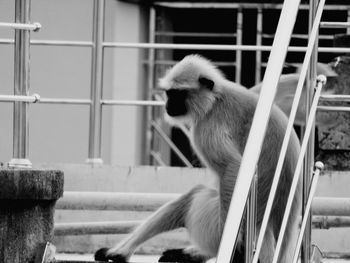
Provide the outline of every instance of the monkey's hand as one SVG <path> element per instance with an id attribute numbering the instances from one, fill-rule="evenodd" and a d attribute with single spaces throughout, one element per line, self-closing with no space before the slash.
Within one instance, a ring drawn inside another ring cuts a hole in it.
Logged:
<path id="1" fill-rule="evenodd" d="M 177 262 L 196 263 L 202 263 L 204 262 L 209 258 L 198 253 L 198 251 L 194 252 L 194 251 L 191 246 L 191 248 L 181 249 L 172 249 L 164 251 L 162 255 L 159 259 L 158 262 Z"/>
<path id="2" fill-rule="evenodd" d="M 107 262 L 111 261 L 117 263 L 127 263 L 127 258 L 124 256 L 120 254 L 115 254 L 111 252 L 109 248 L 101 248 L 95 252 L 94 259 L 97 261 L 102 261 Z"/>

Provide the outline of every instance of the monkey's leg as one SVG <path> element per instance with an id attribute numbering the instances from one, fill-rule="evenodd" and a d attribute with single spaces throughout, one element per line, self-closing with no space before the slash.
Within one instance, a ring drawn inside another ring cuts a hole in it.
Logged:
<path id="1" fill-rule="evenodd" d="M 196 263 L 201 263 L 205 262 L 208 258 L 209 257 L 205 256 L 198 251 L 199 250 L 194 247 L 188 247 L 190 248 L 176 249 L 171 249 L 164 251 L 162 255 L 159 259 L 158 262 L 177 262 Z"/>
<path id="2" fill-rule="evenodd" d="M 159 262 L 184 262 L 197 263 L 204 262 L 208 259 L 216 256 L 217 250 L 219 245 L 221 232 L 220 227 L 221 222 L 220 215 L 220 207 L 218 191 L 215 189 L 204 187 L 199 192 L 194 193 L 190 207 L 186 217 L 185 224 L 194 246 L 182 249 L 173 249 L 165 251 L 159 260 Z"/>
<path id="3" fill-rule="evenodd" d="M 164 205 L 142 224 L 133 231 L 129 237 L 114 247 L 110 248 L 103 248 L 98 250 L 95 254 L 95 260 L 104 261 L 110 260 L 123 263 L 129 258 L 139 245 L 157 234 L 185 226 L 185 218 L 192 201 L 192 196 L 203 188 L 203 186 L 197 186 L 177 199 Z"/>

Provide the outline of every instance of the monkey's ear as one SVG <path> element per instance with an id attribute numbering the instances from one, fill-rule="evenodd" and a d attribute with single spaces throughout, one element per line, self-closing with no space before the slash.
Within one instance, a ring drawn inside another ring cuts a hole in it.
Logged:
<path id="1" fill-rule="evenodd" d="M 201 77 L 201 75 L 198 80 L 201 85 L 206 88 L 210 90 L 213 90 L 214 85 L 214 81 L 212 81 L 212 80 L 205 77 Z"/>

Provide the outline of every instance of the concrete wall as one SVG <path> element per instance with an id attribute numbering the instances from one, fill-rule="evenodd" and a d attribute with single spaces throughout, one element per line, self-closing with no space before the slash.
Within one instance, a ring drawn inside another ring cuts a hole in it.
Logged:
<path id="1" fill-rule="evenodd" d="M 30 159 L 33 163 L 40 162 L 54 162 L 83 163 L 87 157 L 88 143 L 89 106 L 39 104 L 30 106 Z M 46 98 L 90 98 L 90 81 L 91 53 L 90 48 L 42 46 L 31 46 L 31 87 L 30 94 L 37 93 Z M 92 33 L 92 0 L 32 0 L 32 21 L 38 21 L 43 25 L 39 33 L 32 33 L 32 39 L 90 41 Z M 142 109 L 114 107 L 107 107 L 103 111 L 102 146 L 102 157 L 106 163 L 129 165 L 140 164 L 141 152 L 139 147 L 142 143 L 143 128 L 141 120 Z M 142 85 L 143 69 L 140 63 L 143 54 L 143 50 L 127 49 L 129 50 L 105 49 L 104 80 L 103 98 L 108 99 L 143 99 Z M 114 0 L 106 0 L 105 40 L 110 41 L 143 42 L 147 33 L 147 18 L 144 11 L 137 5 L 125 3 Z M 7 163 L 12 157 L 12 103 L 0 103 L 0 162 Z M 13 45 L 0 45 L 0 94 L 13 94 Z M 0 5 L 0 22 L 14 22 L 14 0 L 1 0 Z M 14 30 L 0 28 L 0 38 L 13 38 Z"/>

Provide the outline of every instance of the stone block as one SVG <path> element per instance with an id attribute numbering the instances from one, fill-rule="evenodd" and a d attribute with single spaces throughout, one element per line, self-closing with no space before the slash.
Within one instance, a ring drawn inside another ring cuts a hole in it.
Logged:
<path id="1" fill-rule="evenodd" d="M 26 263 L 34 262 L 35 254 L 37 249 L 40 244 L 51 241 L 53 233 L 53 225 L 54 207 L 56 202 L 63 194 L 63 172 L 56 170 L 38 170 L 30 169 L 26 170 L 6 169 L 0 169 L 0 262 L 7 263 Z"/>

